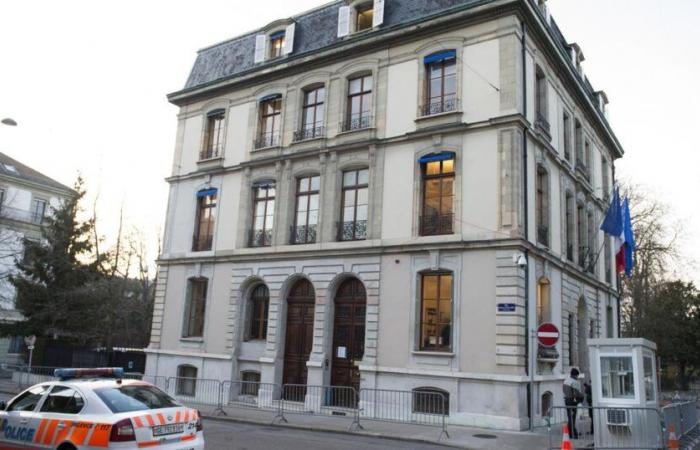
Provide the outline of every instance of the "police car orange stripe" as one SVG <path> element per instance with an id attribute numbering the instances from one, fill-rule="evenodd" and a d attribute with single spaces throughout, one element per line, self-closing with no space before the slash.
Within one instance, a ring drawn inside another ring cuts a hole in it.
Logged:
<path id="1" fill-rule="evenodd" d="M 64 442 L 69 432 L 72 431 L 73 423 L 74 422 L 70 421 L 67 420 L 62 422 L 64 427 L 60 429 L 59 430 L 55 438 L 53 443 L 56 444 Z"/>
<path id="2" fill-rule="evenodd" d="M 40 442 L 48 421 L 47 419 L 42 419 L 37 430 L 34 440 L 35 444 Z"/>
<path id="3" fill-rule="evenodd" d="M 50 421 L 42 442 L 44 445 L 48 445 L 52 443 L 54 434 L 59 421 L 57 420 L 50 420 Z"/>
<path id="4" fill-rule="evenodd" d="M 162 443 L 159 441 L 144 441 L 146 442 L 142 442 L 138 443 L 138 447 L 141 448 L 152 447 L 160 445 Z"/>
<path id="5" fill-rule="evenodd" d="M 156 414 L 158 421 L 159 419 L 160 425 L 165 425 L 167 423 L 164 416 L 160 413 L 158 413 Z"/>
<path id="6" fill-rule="evenodd" d="M 150 415 L 147 415 L 145 416 L 146 420 L 151 427 L 155 426 L 155 423 L 153 419 Z"/>
<path id="7" fill-rule="evenodd" d="M 135 424 L 137 428 L 142 428 L 143 426 L 143 424 L 140 418 L 138 417 L 134 417 L 133 419 Z"/>
<path id="8" fill-rule="evenodd" d="M 73 431 L 69 438 L 72 443 L 79 446 L 83 445 L 89 432 L 92 428 L 92 424 L 85 422 L 79 422 L 74 425 Z"/>
<path id="9" fill-rule="evenodd" d="M 107 424 L 96 424 L 95 427 L 88 443 L 89 446 L 104 447 L 108 447 L 109 443 L 109 437 L 111 430 L 111 425 Z"/>
<path id="10" fill-rule="evenodd" d="M 178 410 L 175 415 L 175 423 L 179 423 L 180 422 L 181 412 Z"/>

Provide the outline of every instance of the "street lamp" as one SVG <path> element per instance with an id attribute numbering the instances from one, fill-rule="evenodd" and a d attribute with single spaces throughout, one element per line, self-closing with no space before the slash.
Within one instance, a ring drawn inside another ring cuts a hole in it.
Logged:
<path id="1" fill-rule="evenodd" d="M 4 118 L 6 119 L 2 119 L 1 123 L 8 126 L 17 126 L 17 122 L 11 118 Z"/>

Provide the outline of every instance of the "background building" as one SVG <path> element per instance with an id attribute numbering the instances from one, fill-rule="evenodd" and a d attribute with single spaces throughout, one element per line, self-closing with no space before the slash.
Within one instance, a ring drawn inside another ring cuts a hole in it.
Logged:
<path id="1" fill-rule="evenodd" d="M 581 47 L 566 42 L 542 1 L 518 0 L 379 0 L 334 2 L 200 51 L 185 88 L 168 98 L 180 108 L 163 250 L 161 258 L 147 373 L 157 375 L 287 383 L 437 391 L 446 393 L 451 423 L 523 430 L 529 425 L 528 395 L 535 423 L 549 404 L 562 402 L 560 383 L 572 365 L 587 371 L 586 339 L 618 335 L 618 298 L 609 245 L 599 228 L 614 180 L 613 162 L 624 153 L 606 119 L 606 95 L 593 89 L 583 73 Z M 542 321 L 557 324 L 563 336 L 554 351 L 538 348 L 527 335 Z"/>
<path id="2" fill-rule="evenodd" d="M 61 201 L 69 198 L 74 195 L 74 191 L 68 187 L 1 153 L 0 154 L 0 321 L 6 323 L 21 320 L 21 313 L 15 309 L 16 292 L 9 280 L 10 275 L 17 273 L 16 262 L 24 259 L 24 250 L 23 239 L 41 240 L 41 226 L 46 216 L 51 214 L 51 209 L 59 206 Z M 13 338 L 0 338 L 0 358 L 4 361 L 16 359 L 25 349 L 22 336 Z"/>

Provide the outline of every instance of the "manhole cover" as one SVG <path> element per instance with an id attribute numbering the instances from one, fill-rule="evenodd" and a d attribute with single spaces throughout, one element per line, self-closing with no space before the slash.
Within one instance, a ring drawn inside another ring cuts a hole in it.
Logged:
<path id="1" fill-rule="evenodd" d="M 489 434 L 476 434 L 472 436 L 480 439 L 497 439 L 497 436 Z"/>

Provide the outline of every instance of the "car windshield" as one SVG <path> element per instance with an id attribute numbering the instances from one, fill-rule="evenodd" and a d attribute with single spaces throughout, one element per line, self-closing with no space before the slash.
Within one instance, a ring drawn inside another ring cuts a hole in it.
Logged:
<path id="1" fill-rule="evenodd" d="M 137 411 L 166 408 L 180 406 L 176 401 L 160 390 L 152 386 L 144 385 L 127 385 L 125 386 L 98 389 L 94 391 L 99 397 L 109 408 L 114 413 Z"/>

